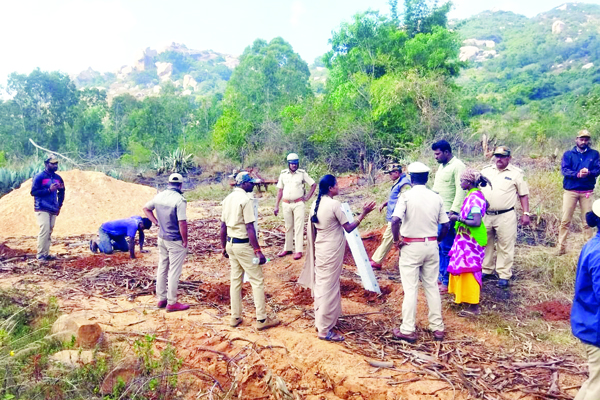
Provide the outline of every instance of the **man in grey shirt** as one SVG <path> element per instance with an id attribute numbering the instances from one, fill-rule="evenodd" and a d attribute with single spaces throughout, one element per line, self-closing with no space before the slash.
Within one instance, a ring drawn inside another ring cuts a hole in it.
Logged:
<path id="1" fill-rule="evenodd" d="M 167 189 L 157 195 L 144 206 L 144 213 L 152 222 L 159 226 L 158 246 L 159 250 L 159 263 L 157 272 L 156 293 L 159 300 L 158 307 L 163 308 L 168 312 L 188 310 L 189 305 L 177 302 L 177 296 L 178 282 L 181 274 L 184 261 L 188 251 L 188 230 L 186 212 L 187 203 L 181 192 L 183 178 L 179 173 L 169 175 L 169 185 Z M 156 217 L 153 211 L 156 210 Z"/>

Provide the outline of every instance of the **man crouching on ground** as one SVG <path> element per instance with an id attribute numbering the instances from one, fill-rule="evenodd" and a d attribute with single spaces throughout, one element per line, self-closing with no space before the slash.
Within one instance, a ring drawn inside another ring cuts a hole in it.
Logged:
<path id="1" fill-rule="evenodd" d="M 250 195 L 256 182 L 244 171 L 236 176 L 236 188 L 223 201 L 222 221 L 220 234 L 221 244 L 223 248 L 223 256 L 229 259 L 231 267 L 231 283 L 230 287 L 231 309 L 231 327 L 236 327 L 242 323 L 242 297 L 241 292 L 244 272 L 246 273 L 252 287 L 257 319 L 257 329 L 262 330 L 279 325 L 280 320 L 267 318 L 263 273 L 261 265 L 266 263 L 266 259 L 262 252 L 258 242 L 255 226 L 256 217 L 254 211 L 253 199 Z"/>
<path id="2" fill-rule="evenodd" d="M 169 184 L 167 189 L 156 195 L 143 209 L 146 216 L 155 224 L 159 226 L 158 244 L 159 252 L 159 263 L 157 271 L 156 293 L 159 299 L 158 304 L 159 309 L 166 307 L 167 312 L 181 311 L 189 309 L 189 305 L 177 302 L 177 296 L 178 284 L 182 269 L 188 250 L 188 229 L 186 213 L 187 203 L 181 191 L 183 178 L 180 174 L 175 173 L 170 175 L 168 180 Z M 156 208 L 156 216 L 153 214 Z"/>
<path id="3" fill-rule="evenodd" d="M 129 251 L 131 259 L 135 259 L 135 238 L 136 232 L 139 233 L 139 248 L 141 253 L 146 252 L 143 248 L 145 237 L 143 231 L 151 228 L 152 224 L 151 219 L 134 216 L 129 218 L 107 222 L 102 224 L 98 232 L 98 237 L 90 240 L 90 250 L 95 254 L 98 250 L 105 254 L 112 254 L 115 250 L 124 252 Z"/>

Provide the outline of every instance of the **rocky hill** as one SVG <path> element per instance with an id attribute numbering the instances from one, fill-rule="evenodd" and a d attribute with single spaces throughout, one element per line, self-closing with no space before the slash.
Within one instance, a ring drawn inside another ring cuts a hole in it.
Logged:
<path id="1" fill-rule="evenodd" d="M 79 88 L 94 87 L 106 91 L 109 99 L 123 94 L 128 93 L 139 99 L 160 93 L 164 85 L 170 83 L 182 89 L 182 93 L 189 95 L 194 94 L 201 95 L 219 93 L 224 92 L 226 83 L 229 79 L 233 70 L 239 63 L 238 57 L 207 50 L 196 50 L 188 49 L 184 44 L 172 43 L 159 49 L 147 48 L 139 51 L 131 65 L 122 66 L 118 71 L 102 73 L 91 68 L 71 77 Z"/>
<path id="2" fill-rule="evenodd" d="M 457 82 L 470 100 L 470 114 L 481 119 L 479 128 L 489 135 L 500 137 L 517 133 L 516 137 L 537 136 L 541 140 L 554 135 L 553 129 L 574 129 L 579 124 L 574 117 L 574 104 L 582 98 L 591 94 L 600 80 L 600 5 L 580 3 L 567 3 L 531 18 L 505 11 L 486 11 L 461 22 L 454 22 L 454 27 L 464 39 L 459 58 L 468 63 Z M 504 134 L 498 130 L 501 125 Z"/>

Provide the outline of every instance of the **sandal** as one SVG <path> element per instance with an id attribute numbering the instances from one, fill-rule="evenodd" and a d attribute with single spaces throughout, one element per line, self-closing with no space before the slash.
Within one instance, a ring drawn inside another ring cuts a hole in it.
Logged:
<path id="1" fill-rule="evenodd" d="M 334 342 L 340 342 L 345 340 L 345 338 L 343 336 L 336 334 L 332 331 L 330 330 L 325 337 L 318 336 L 319 339 L 322 340 Z"/>
<path id="2" fill-rule="evenodd" d="M 468 310 L 460 310 L 457 315 L 460 317 L 466 318 L 469 317 L 475 317 L 480 315 L 481 313 L 480 309 L 476 312 L 475 312 Z"/>

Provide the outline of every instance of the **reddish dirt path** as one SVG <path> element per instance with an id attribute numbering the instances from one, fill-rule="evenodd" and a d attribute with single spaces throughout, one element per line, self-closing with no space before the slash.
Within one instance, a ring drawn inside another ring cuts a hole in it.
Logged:
<path id="1" fill-rule="evenodd" d="M 346 343 L 329 343 L 317 339 L 312 320 L 312 299 L 309 292 L 295 283 L 305 260 L 293 261 L 290 256 L 280 260 L 274 256 L 278 249 L 272 246 L 265 249 L 266 255 L 274 260 L 264 266 L 268 307 L 284 322 L 281 326 L 259 333 L 253 325 L 254 311 L 249 284 L 244 285 L 244 322 L 239 328 L 229 328 L 229 272 L 228 261 L 215 254 L 191 255 L 186 263 L 182 280 L 199 280 L 203 282 L 193 296 L 182 295 L 181 300 L 194 305 L 188 312 L 169 313 L 156 309 L 154 296 L 138 296 L 132 301 L 127 301 L 127 294 L 114 298 L 105 298 L 97 294 L 74 290 L 72 281 L 51 281 L 42 274 L 17 276 L 6 273 L 0 277 L 1 287 L 32 288 L 41 287 L 46 293 L 56 295 L 65 311 L 87 310 L 107 331 L 125 331 L 153 333 L 174 343 L 179 355 L 184 361 L 184 368 L 201 370 L 213 378 L 202 375 L 181 377 L 183 397 L 193 399 L 200 391 L 223 395 L 214 386 L 214 379 L 226 390 L 236 383 L 237 399 L 284 398 L 266 382 L 269 376 L 280 377 L 288 389 L 300 398 L 315 399 L 467 399 L 469 391 L 458 386 L 455 393 L 446 382 L 430 374 L 425 374 L 407 358 L 384 353 L 383 359 L 394 362 L 396 370 L 378 369 L 370 366 L 358 349 L 384 348 L 375 336 L 372 342 L 364 342 L 351 330 L 344 328 L 352 325 L 346 319 L 340 326 L 348 339 Z M 400 323 L 403 293 L 393 255 L 382 271 L 376 273 L 383 292 L 381 296 L 362 290 L 352 265 L 346 266 L 342 279 L 343 315 L 361 315 L 359 323 L 370 326 L 392 327 Z M 472 321 L 459 318 L 450 298 L 444 298 L 444 319 L 447 335 L 445 347 L 454 341 L 473 340 L 478 349 L 485 349 L 494 354 L 520 354 L 514 343 L 492 331 L 483 329 Z M 91 256 L 85 246 L 71 247 L 63 243 L 53 246 L 55 250 L 72 258 L 56 264 L 65 270 L 117 267 L 121 269 L 138 268 L 141 273 L 153 270 L 157 259 L 156 247 L 149 247 L 150 253 L 131 262 L 125 254 Z M 404 351 L 415 351 L 426 346 L 435 346 L 427 332 L 427 307 L 422 293 L 419 297 L 417 322 L 420 339 L 416 347 L 395 342 L 392 347 Z M 380 231 L 366 235 L 365 244 L 370 254 L 378 246 Z M 108 333 L 110 340 L 130 350 L 133 339 Z M 559 383 L 564 387 L 580 383 L 582 379 L 561 373 Z M 508 399 L 534 399 L 517 390 L 503 394 Z M 7 246 L 31 248 L 31 243 L 17 239 Z M 543 345 L 534 343 L 539 351 L 543 351 Z M 389 331 L 382 330 L 381 334 L 390 337 Z M 164 343 L 157 343 L 157 349 L 164 347 Z M 22 268 L 34 268 L 32 263 Z"/>

